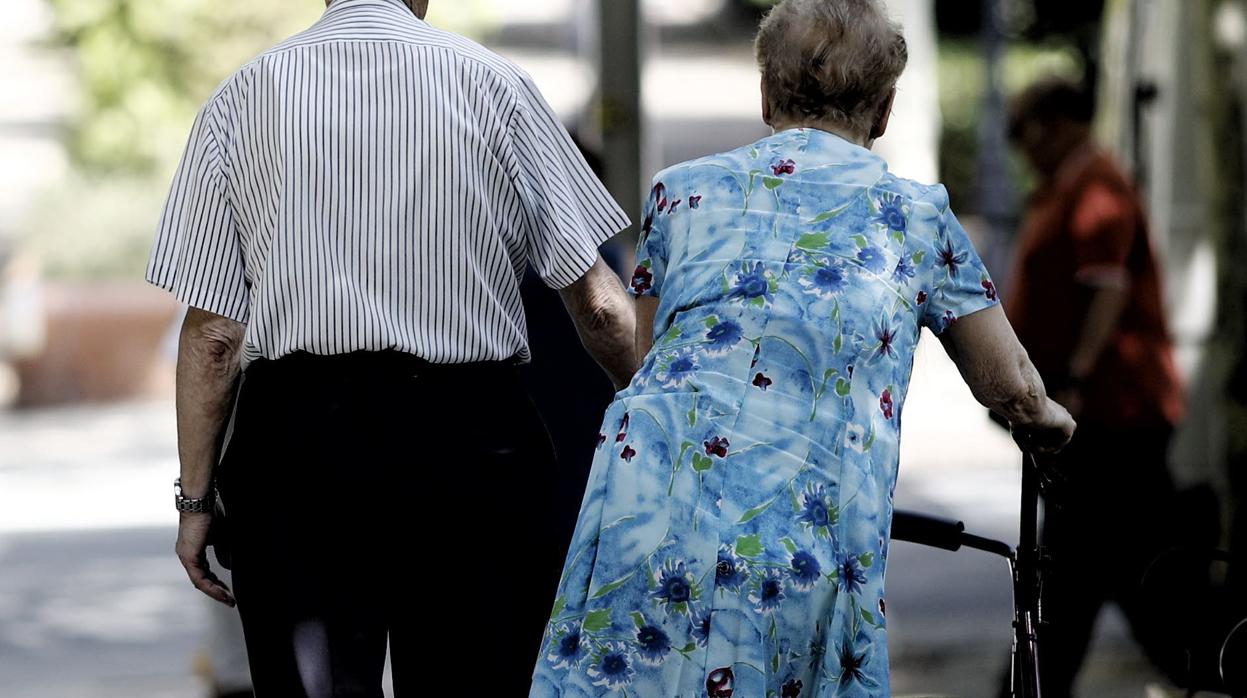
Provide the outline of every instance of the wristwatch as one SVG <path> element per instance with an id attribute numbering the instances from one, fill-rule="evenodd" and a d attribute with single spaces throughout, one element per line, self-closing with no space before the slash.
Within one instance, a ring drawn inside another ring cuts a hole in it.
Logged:
<path id="1" fill-rule="evenodd" d="M 211 488 L 206 496 L 198 498 L 190 498 L 183 496 L 180 477 L 175 480 L 174 486 L 175 488 L 175 506 L 178 512 L 197 513 L 209 513 L 213 511 L 214 505 L 214 490 Z"/>

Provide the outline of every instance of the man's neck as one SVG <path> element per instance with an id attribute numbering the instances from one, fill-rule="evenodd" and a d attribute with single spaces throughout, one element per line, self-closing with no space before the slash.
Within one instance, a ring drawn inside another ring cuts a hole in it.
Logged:
<path id="1" fill-rule="evenodd" d="M 414 14 L 419 15 L 419 13 L 413 4 L 411 0 L 398 0 L 398 3 L 404 6 Z M 326 7 L 342 4 L 351 1 L 349 0 L 326 0 Z"/>

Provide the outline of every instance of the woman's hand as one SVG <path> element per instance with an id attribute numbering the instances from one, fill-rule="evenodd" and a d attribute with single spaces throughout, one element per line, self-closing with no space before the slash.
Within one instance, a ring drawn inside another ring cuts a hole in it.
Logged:
<path id="1" fill-rule="evenodd" d="M 207 555 L 208 536 L 213 517 L 211 513 L 184 513 L 180 514 L 179 528 L 176 545 L 176 552 L 192 583 L 197 589 L 214 600 L 231 607 L 236 605 L 235 599 L 227 586 L 211 571 Z"/>
<path id="2" fill-rule="evenodd" d="M 1077 425 L 1069 412 L 1060 404 L 1045 397 L 1043 406 L 1037 415 L 1023 424 L 1015 424 L 1012 429 L 1013 438 L 1024 451 L 1043 454 L 1058 452 L 1070 441 Z"/>
<path id="3" fill-rule="evenodd" d="M 1056 391 L 1053 397 L 1060 405 L 1066 408 L 1071 415 L 1076 419 L 1079 417 L 1083 405 L 1082 394 L 1078 389 L 1066 387 Z"/>

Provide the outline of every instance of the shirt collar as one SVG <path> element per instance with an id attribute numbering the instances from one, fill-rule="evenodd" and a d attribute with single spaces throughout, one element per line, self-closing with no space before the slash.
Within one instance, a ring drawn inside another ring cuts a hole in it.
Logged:
<path id="1" fill-rule="evenodd" d="M 332 0 L 325 12 L 326 17 L 342 13 L 346 13 L 366 7 L 377 7 L 398 12 L 409 20 L 421 21 L 411 10 L 403 0 Z"/>

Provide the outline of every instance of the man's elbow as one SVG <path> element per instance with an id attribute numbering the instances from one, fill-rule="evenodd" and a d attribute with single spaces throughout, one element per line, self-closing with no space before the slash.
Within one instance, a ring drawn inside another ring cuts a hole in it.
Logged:
<path id="1" fill-rule="evenodd" d="M 229 318 L 196 308 L 190 308 L 183 327 L 182 340 L 186 351 L 191 359 L 199 366 L 215 373 L 228 374 L 238 368 L 246 326 Z"/>
<path id="2" fill-rule="evenodd" d="M 586 330 L 594 334 L 611 334 L 626 324 L 626 310 L 622 305 L 609 298 L 601 298 L 593 301 L 585 310 L 582 323 Z"/>
<path id="3" fill-rule="evenodd" d="M 615 274 L 600 258 L 597 263 L 581 280 L 564 291 L 564 300 L 582 331 L 595 335 L 609 334 L 631 324 L 634 319 L 634 312 Z"/>

